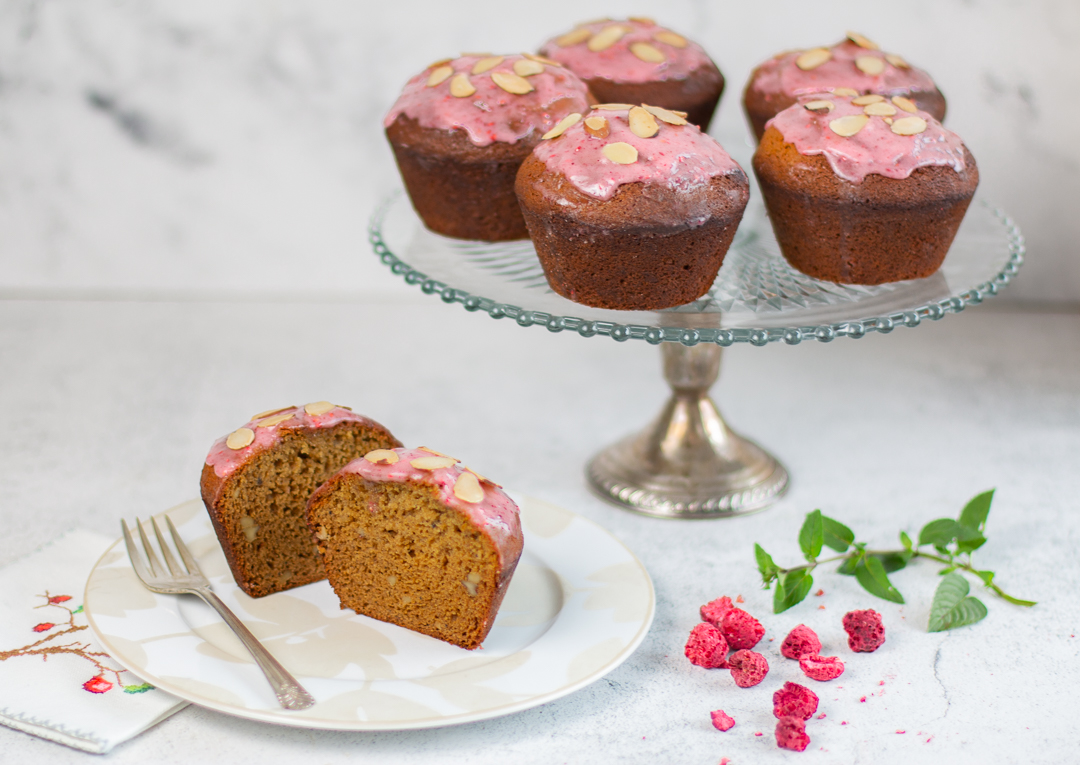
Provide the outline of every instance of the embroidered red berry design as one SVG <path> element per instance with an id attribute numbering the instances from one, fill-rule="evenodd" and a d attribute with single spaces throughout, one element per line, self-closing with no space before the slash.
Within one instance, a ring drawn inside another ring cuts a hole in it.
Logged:
<path id="1" fill-rule="evenodd" d="M 39 633 L 47 631 L 55 627 L 55 623 L 46 622 L 41 623 L 33 627 L 33 631 Z"/>
<path id="2" fill-rule="evenodd" d="M 92 693 L 98 694 L 105 693 L 113 687 L 113 683 L 108 681 L 103 677 L 99 675 L 89 680 L 82 685 L 84 689 Z"/>

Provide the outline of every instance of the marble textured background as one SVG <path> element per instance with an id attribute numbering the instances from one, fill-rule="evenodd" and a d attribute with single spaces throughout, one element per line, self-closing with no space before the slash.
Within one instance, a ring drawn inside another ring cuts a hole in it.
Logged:
<path id="1" fill-rule="evenodd" d="M 464 50 L 528 50 L 579 20 L 606 15 L 649 14 L 703 43 L 731 83 L 712 133 L 746 166 L 752 151 L 737 99 L 752 66 L 781 49 L 829 43 L 853 27 L 932 72 L 949 99 L 949 125 L 965 139 L 980 163 L 984 193 L 1014 216 L 1029 238 L 1029 260 L 1007 299 L 1059 303 L 1080 300 L 1080 263 L 1073 258 L 1080 235 L 1080 216 L 1071 213 L 1080 194 L 1080 150 L 1076 136 L 1080 6 L 1072 0 L 908 0 L 904 5 L 826 0 L 811 5 L 793 0 L 752 4 L 684 0 L 628 3 L 558 0 L 527 5 L 481 0 L 453 3 L 318 2 L 239 0 L 227 2 L 52 2 L 4 0 L 0 10 L 0 296 L 117 298 L 216 297 L 356 298 L 401 289 L 369 254 L 364 231 L 372 207 L 398 177 L 381 133 L 381 118 L 406 79 L 434 59 Z"/>

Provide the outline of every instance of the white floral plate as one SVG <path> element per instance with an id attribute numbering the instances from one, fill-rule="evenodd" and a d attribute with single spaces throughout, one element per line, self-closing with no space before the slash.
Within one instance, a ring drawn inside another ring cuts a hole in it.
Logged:
<path id="1" fill-rule="evenodd" d="M 526 547 L 492 630 L 481 649 L 470 651 L 342 609 L 326 581 L 252 600 L 235 585 L 206 512 L 198 500 L 167 510 L 217 593 L 317 699 L 315 707 L 296 713 L 279 708 L 269 687 L 242 646 L 216 614 L 195 597 L 159 595 L 145 589 L 134 574 L 120 539 L 100 558 L 88 580 L 84 601 L 89 624 L 98 640 L 118 662 L 148 682 L 193 703 L 236 716 L 299 727 L 345 730 L 397 730 L 427 728 L 484 720 L 524 710 L 567 695 L 612 671 L 630 656 L 644 638 L 654 617 L 655 599 L 651 578 L 635 556 L 600 526 L 569 511 L 535 499 L 514 496 L 521 508 Z"/>

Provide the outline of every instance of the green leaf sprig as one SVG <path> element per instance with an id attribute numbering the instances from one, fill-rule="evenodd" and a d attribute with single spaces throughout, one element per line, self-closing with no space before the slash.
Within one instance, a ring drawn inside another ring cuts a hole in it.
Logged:
<path id="1" fill-rule="evenodd" d="M 1005 593 L 994 581 L 995 572 L 976 568 L 972 560 L 972 553 L 986 543 L 985 528 L 994 492 L 990 490 L 976 496 L 964 507 L 958 519 L 938 519 L 924 525 L 915 543 L 903 530 L 898 534 L 902 548 L 893 550 L 872 550 L 863 542 L 856 542 L 854 533 L 849 527 L 815 510 L 807 515 L 799 534 L 798 541 L 807 563 L 789 568 L 781 568 L 759 544 L 755 544 L 755 557 L 766 590 L 774 584 L 774 613 L 781 613 L 805 599 L 813 585 L 812 573 L 818 565 L 840 561 L 838 573 L 854 576 L 861 586 L 871 594 L 895 603 L 904 603 L 904 598 L 891 582 L 888 575 L 903 568 L 913 559 L 921 558 L 944 564 L 940 574 L 945 576 L 935 594 L 931 610 L 929 631 L 941 631 L 977 622 L 987 615 L 986 607 L 976 598 L 969 596 L 969 582 L 956 571 L 966 572 L 978 578 L 988 590 L 1011 603 L 1022 606 L 1034 606 L 1035 602 L 1016 598 Z M 824 547 L 840 554 L 820 559 Z"/>

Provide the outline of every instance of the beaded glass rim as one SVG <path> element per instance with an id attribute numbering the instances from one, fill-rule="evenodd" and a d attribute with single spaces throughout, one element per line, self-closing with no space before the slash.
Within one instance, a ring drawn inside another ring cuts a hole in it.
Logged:
<path id="1" fill-rule="evenodd" d="M 543 326 L 553 333 L 568 331 L 583 337 L 605 336 L 620 342 L 633 339 L 656 345 L 666 342 L 676 342 L 689 347 L 702 343 L 711 343 L 724 347 L 739 343 L 763 346 L 778 342 L 795 345 L 805 340 L 829 342 L 839 337 L 858 339 L 872 332 L 887 333 L 900 326 L 916 327 L 925 319 L 938 320 L 951 313 L 958 313 L 998 294 L 1016 275 L 1024 261 L 1025 248 L 1023 235 L 1012 219 L 999 208 L 983 200 L 976 199 L 973 207 L 981 207 L 999 223 L 1008 247 L 1008 257 L 1003 267 L 986 280 L 943 298 L 927 301 L 903 310 L 827 323 L 732 328 L 677 326 L 587 319 L 526 308 L 485 297 L 451 285 L 415 268 L 393 252 L 385 240 L 384 223 L 388 212 L 406 197 L 399 189 L 385 198 L 372 215 L 368 227 L 369 240 L 375 255 L 397 275 L 426 294 L 437 295 L 447 304 L 459 303 L 469 312 L 483 312 L 495 319 L 510 318 L 522 327 Z M 671 320 L 675 325 L 692 323 L 680 319 L 698 314 L 681 312 L 686 306 L 662 311 L 643 311 L 638 313 Z M 452 244 L 470 252 L 497 251 L 501 243 L 458 242 Z M 791 271 L 804 281 L 830 288 L 845 287 L 815 280 Z M 854 313 L 860 302 L 857 294 L 848 304 Z M 508 272 L 506 279 L 521 281 L 514 272 Z M 603 309 L 587 309 L 583 306 L 583 311 L 604 313 Z M 626 311 L 610 311 L 612 315 L 624 316 Z M 732 249 L 740 245 L 738 235 Z"/>

